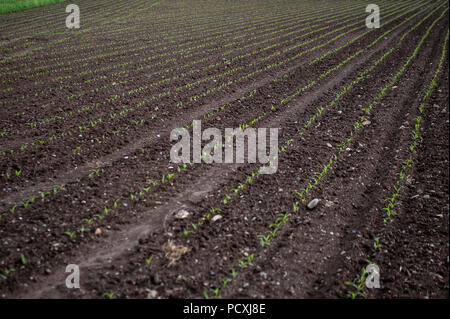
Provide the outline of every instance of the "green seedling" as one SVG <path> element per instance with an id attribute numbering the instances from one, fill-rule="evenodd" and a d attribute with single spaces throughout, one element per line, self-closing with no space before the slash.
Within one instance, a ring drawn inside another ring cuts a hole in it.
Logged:
<path id="1" fill-rule="evenodd" d="M 377 236 L 374 241 L 374 249 L 377 250 L 382 246 L 379 242 L 380 240 Z"/>
<path id="2" fill-rule="evenodd" d="M 225 287 L 228 283 L 232 281 L 232 279 L 230 278 L 226 278 L 226 279 L 222 281 L 223 286 Z"/>
<path id="3" fill-rule="evenodd" d="M 210 297 L 205 289 L 204 293 L 205 299 L 218 299 L 219 297 L 219 288 L 217 288 L 212 290 L 213 293 Z"/>
<path id="4" fill-rule="evenodd" d="M 105 292 L 103 295 L 107 297 L 109 299 L 114 299 L 115 297 L 115 293 L 113 292 Z"/>
<path id="5" fill-rule="evenodd" d="M 13 268 L 7 269 L 9 268 L 5 268 L 4 272 L 3 272 L 5 276 L 7 276 L 12 272 L 16 270 Z"/>
<path id="6" fill-rule="evenodd" d="M 81 151 L 81 146 L 78 146 L 72 150 L 74 152 L 72 153 L 77 153 Z"/>
<path id="7" fill-rule="evenodd" d="M 147 194 L 149 192 L 151 187 L 146 187 L 148 188 L 143 188 L 143 189 Z"/>
<path id="8" fill-rule="evenodd" d="M 68 236 L 72 239 L 76 238 L 76 236 L 75 232 L 67 232 L 69 231 L 63 233 Z"/>
<path id="9" fill-rule="evenodd" d="M 361 275 L 356 277 L 352 282 L 347 281 L 345 284 L 354 288 L 357 291 L 349 291 L 349 296 L 351 299 L 355 299 L 359 296 L 365 298 L 365 295 L 363 291 L 366 278 L 367 274 L 367 271 L 363 267 Z"/>
<path id="10" fill-rule="evenodd" d="M 254 266 L 252 262 L 254 258 L 254 254 L 252 254 L 248 256 L 247 259 L 247 264 L 251 266 Z"/>

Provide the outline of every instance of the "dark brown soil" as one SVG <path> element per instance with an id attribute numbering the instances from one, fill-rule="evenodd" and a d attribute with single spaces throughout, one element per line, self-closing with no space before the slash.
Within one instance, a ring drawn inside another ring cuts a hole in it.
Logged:
<path id="1" fill-rule="evenodd" d="M 344 282 L 353 281 L 371 260 L 379 266 L 381 289 L 363 289 L 357 298 L 449 298 L 449 292 L 448 95 L 448 3 L 444 1 L 381 1 L 382 28 L 370 31 L 364 25 L 366 3 L 358 1 L 205 1 L 162 1 L 153 6 L 152 2 L 103 0 L 94 3 L 84 0 L 77 4 L 87 12 L 79 30 L 68 30 L 62 25 L 64 5 L 58 4 L 2 15 L 0 33 L 0 134 L 0 298 L 203 298 L 216 295 L 222 298 L 348 298 L 355 289 Z M 291 141 L 280 155 L 276 174 L 255 176 L 250 184 L 247 178 L 259 169 L 259 164 L 194 164 L 178 169 L 170 160 L 170 130 L 188 125 L 195 119 L 202 119 L 202 128 L 234 128 L 246 123 L 255 128 L 279 128 L 279 146 Z M 423 95 L 436 72 L 444 47 L 447 54 L 423 109 L 419 145 L 410 152 L 411 134 Z M 401 186 L 392 218 L 385 222 L 385 199 L 391 197 L 403 164 L 411 155 L 412 163 Z M 78 264 L 81 271 L 81 289 L 67 289 L 65 284 L 67 264 Z M 368 106 L 374 101 L 373 108 L 341 154 L 338 150 Z M 287 217 L 267 246 L 261 244 L 260 236 L 272 230 L 281 213 Z M 314 179 L 335 153 L 340 156 L 315 185 Z M 311 180 L 315 186 L 302 203 L 296 193 L 305 189 Z M 300 136 L 298 132 L 321 106 L 323 111 Z M 305 205 L 314 198 L 321 199 L 317 207 L 310 211 Z M 186 219 L 175 218 L 180 209 L 190 213 Z M 221 215 L 214 223 L 207 215 Z M 389 84 L 397 73 L 397 82 Z M 300 209 L 292 210 L 297 201 Z"/>

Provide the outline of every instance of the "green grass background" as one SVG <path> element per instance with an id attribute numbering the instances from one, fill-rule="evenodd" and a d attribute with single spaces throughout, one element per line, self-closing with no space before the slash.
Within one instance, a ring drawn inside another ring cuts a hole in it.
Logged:
<path id="1" fill-rule="evenodd" d="M 34 7 L 45 5 L 53 3 L 62 2 L 66 0 L 0 0 L 0 14 L 8 13 L 9 12 L 21 10 Z"/>

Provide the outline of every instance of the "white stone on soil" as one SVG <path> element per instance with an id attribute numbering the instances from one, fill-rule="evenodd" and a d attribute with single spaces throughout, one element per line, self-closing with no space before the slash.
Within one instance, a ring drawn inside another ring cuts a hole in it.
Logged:
<path id="1" fill-rule="evenodd" d="M 183 209 L 179 211 L 175 214 L 175 218 L 180 219 L 184 219 L 188 217 L 189 217 L 190 213 Z"/>
<path id="2" fill-rule="evenodd" d="M 309 209 L 314 209 L 318 204 L 320 200 L 316 198 L 316 199 L 311 200 L 308 204 L 307 207 Z"/>

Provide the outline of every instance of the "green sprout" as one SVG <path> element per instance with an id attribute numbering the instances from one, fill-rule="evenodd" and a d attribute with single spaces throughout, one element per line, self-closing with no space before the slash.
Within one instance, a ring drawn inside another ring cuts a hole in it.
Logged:
<path id="1" fill-rule="evenodd" d="M 22 254 L 20 254 L 21 261 L 24 266 L 27 262 L 27 261 L 24 255 Z"/>
<path id="2" fill-rule="evenodd" d="M 232 281 L 232 279 L 230 278 L 226 278 L 226 279 L 222 281 L 223 286 L 225 287 L 228 283 Z"/>
<path id="3" fill-rule="evenodd" d="M 379 237 L 376 237 L 374 241 L 374 245 L 373 243 L 375 250 L 377 250 L 382 246 L 379 242 L 380 238 L 379 240 Z"/>
<path id="4" fill-rule="evenodd" d="M 72 239 L 76 238 L 76 236 L 75 232 L 71 232 L 67 231 L 63 233 L 68 236 Z"/>
<path id="5" fill-rule="evenodd" d="M 217 289 L 213 289 L 212 292 L 213 293 L 210 297 L 205 289 L 204 293 L 205 299 L 218 299 L 219 297 L 219 288 L 215 288 Z"/>
<path id="6" fill-rule="evenodd" d="M 115 297 L 115 293 L 113 292 L 105 292 L 103 295 L 107 297 L 109 299 L 114 299 Z"/>

